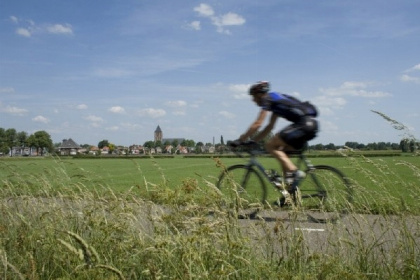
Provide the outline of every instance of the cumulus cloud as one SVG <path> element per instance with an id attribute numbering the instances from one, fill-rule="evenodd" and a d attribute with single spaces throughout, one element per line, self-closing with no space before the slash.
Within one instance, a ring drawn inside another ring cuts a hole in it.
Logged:
<path id="1" fill-rule="evenodd" d="M 79 110 L 84 110 L 88 108 L 89 107 L 85 104 L 80 104 L 75 107 Z"/>
<path id="2" fill-rule="evenodd" d="M 119 127 L 117 126 L 113 126 L 105 128 L 105 130 L 112 131 L 118 131 L 119 129 Z"/>
<path id="3" fill-rule="evenodd" d="M 420 64 L 418 64 L 404 71 L 406 73 L 411 73 L 409 74 L 403 74 L 400 78 L 401 81 L 404 82 L 408 82 L 420 84 L 420 76 L 416 75 L 418 73 L 412 73 L 415 72 L 420 71 Z"/>
<path id="4" fill-rule="evenodd" d="M 192 29 L 197 30 L 201 30 L 201 25 L 200 21 L 194 21 L 188 24 L 188 26 Z"/>
<path id="5" fill-rule="evenodd" d="M 73 34 L 72 26 L 69 24 L 63 24 L 65 25 L 59 24 L 56 24 L 52 25 L 46 27 L 48 28 L 46 28 L 49 33 L 56 34 Z"/>
<path id="6" fill-rule="evenodd" d="M 228 90 L 233 93 L 233 97 L 236 99 L 248 99 L 250 98 L 248 92 L 250 84 L 233 84 L 228 86 Z"/>
<path id="7" fill-rule="evenodd" d="M 138 111 L 138 114 L 141 116 L 145 117 L 156 118 L 161 117 L 166 115 L 166 111 L 162 109 L 146 108 Z"/>
<path id="8" fill-rule="evenodd" d="M 2 107 L 0 102 L 0 112 L 3 112 L 8 114 L 22 116 L 24 115 L 29 111 L 25 109 L 12 106 L 10 106 Z"/>
<path id="9" fill-rule="evenodd" d="M 214 10 L 209 4 L 202 3 L 193 9 L 199 16 L 210 19 L 211 23 L 217 28 L 217 32 L 226 34 L 230 34 L 230 30 L 226 29 L 226 26 L 239 26 L 245 24 L 246 20 L 240 15 L 235 13 L 229 12 L 225 14 L 217 15 Z M 191 28 L 192 26 L 199 27 L 194 29 L 200 30 L 201 26 L 199 21 L 195 21 L 190 24 Z"/>
<path id="10" fill-rule="evenodd" d="M 401 76 L 400 80 L 404 82 L 409 82 L 420 83 L 420 77 L 418 77 L 412 76 L 405 74 Z"/>
<path id="11" fill-rule="evenodd" d="M 0 88 L 0 93 L 4 93 L 8 94 L 16 92 L 15 91 L 15 89 L 11 87 L 6 87 L 4 88 Z"/>
<path id="12" fill-rule="evenodd" d="M 204 3 L 201 3 L 200 5 L 194 8 L 194 12 L 195 10 L 199 15 L 207 17 L 210 17 L 214 15 L 214 11 L 212 7 L 211 6 Z"/>
<path id="13" fill-rule="evenodd" d="M 367 98 L 379 98 L 391 96 L 391 94 L 386 92 L 378 91 L 370 91 L 365 89 L 367 89 L 369 85 L 368 83 L 360 82 L 344 82 L 340 87 L 336 88 L 321 88 L 320 91 L 321 92 L 329 96 L 357 96 Z"/>
<path id="14" fill-rule="evenodd" d="M 10 20 L 14 23 L 18 23 L 19 19 L 15 16 L 10 16 Z"/>
<path id="15" fill-rule="evenodd" d="M 232 113 L 227 111 L 220 111 L 219 114 L 220 115 L 226 118 L 231 119 L 235 118 L 236 117 L 235 114 Z"/>
<path id="16" fill-rule="evenodd" d="M 30 37 L 34 34 L 39 33 L 37 34 L 46 33 L 57 35 L 73 35 L 73 29 L 71 25 L 67 23 L 63 24 L 56 23 L 52 24 L 37 24 L 32 20 L 23 20 L 15 16 L 10 16 L 10 21 L 14 23 L 14 24 L 18 26 L 15 31 L 17 35 L 25 37 Z"/>
<path id="17" fill-rule="evenodd" d="M 113 113 L 119 114 L 123 114 L 125 113 L 125 109 L 123 107 L 119 106 L 114 106 L 110 108 L 109 111 Z"/>
<path id="18" fill-rule="evenodd" d="M 180 107 L 184 107 L 188 104 L 185 101 L 181 100 L 177 100 L 175 101 L 170 101 L 166 102 L 166 105 L 169 107 L 179 108 Z"/>
<path id="19" fill-rule="evenodd" d="M 408 72 L 420 71 L 420 64 L 418 64 L 414 66 L 407 70 L 405 71 Z"/>
<path id="20" fill-rule="evenodd" d="M 96 123 L 103 122 L 104 120 L 100 117 L 94 115 L 90 115 L 86 117 L 85 116 L 85 120 L 89 120 L 88 121 Z"/>
<path id="21" fill-rule="evenodd" d="M 24 37 L 31 37 L 31 31 L 28 30 L 30 29 L 22 28 L 17 28 L 16 30 L 16 34 L 17 34 Z"/>
<path id="22" fill-rule="evenodd" d="M 45 123 L 49 123 L 50 121 L 49 119 L 43 116 L 39 115 L 37 116 L 33 118 L 32 117 L 32 121 L 36 122 Z"/>

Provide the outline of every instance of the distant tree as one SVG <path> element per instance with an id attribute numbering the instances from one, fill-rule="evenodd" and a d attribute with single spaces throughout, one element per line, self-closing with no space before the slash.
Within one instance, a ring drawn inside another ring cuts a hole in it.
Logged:
<path id="1" fill-rule="evenodd" d="M 0 153 L 5 154 L 7 154 L 9 152 L 9 148 L 6 139 L 6 133 L 4 128 L 0 128 Z"/>
<path id="2" fill-rule="evenodd" d="M 221 136 L 220 143 L 223 147 L 224 145 L 224 140 L 222 134 Z"/>
<path id="3" fill-rule="evenodd" d="M 321 143 L 314 145 L 313 148 L 315 150 L 324 150 L 324 148 L 323 144 L 319 144 Z"/>
<path id="4" fill-rule="evenodd" d="M 16 130 L 12 128 L 13 129 L 7 129 L 5 132 L 5 139 L 6 145 L 9 149 L 11 153 L 12 149 L 16 144 L 17 138 L 17 134 Z M 11 156 L 13 155 L 11 154 L 10 154 Z"/>
<path id="5" fill-rule="evenodd" d="M 335 150 L 336 149 L 334 144 L 333 143 L 329 143 L 327 146 L 326 144 L 324 148 L 328 150 Z"/>
<path id="6" fill-rule="evenodd" d="M 37 154 L 42 156 L 44 154 L 44 150 L 51 152 L 52 152 L 54 148 L 53 143 L 51 139 L 51 136 L 45 131 L 38 131 L 33 134 L 29 136 L 27 141 L 29 146 L 32 147 L 36 148 L 37 152 Z"/>
<path id="7" fill-rule="evenodd" d="M 162 146 L 163 146 L 161 141 L 159 140 L 155 142 L 154 145 L 155 148 L 159 147 L 162 148 Z"/>
<path id="8" fill-rule="evenodd" d="M 103 139 L 105 140 L 100 141 L 98 144 L 98 148 L 103 149 L 101 148 L 108 147 L 110 143 L 108 142 L 110 141 Z"/>
<path id="9" fill-rule="evenodd" d="M 400 143 L 400 147 L 403 153 L 404 152 L 408 152 L 409 150 L 409 139 L 405 138 L 401 140 Z"/>
<path id="10" fill-rule="evenodd" d="M 172 145 L 175 149 L 179 144 L 179 141 L 175 139 L 172 143 Z"/>
<path id="11" fill-rule="evenodd" d="M 196 145 L 194 140 L 186 139 L 181 142 L 181 146 L 188 147 L 195 147 Z"/>
<path id="12" fill-rule="evenodd" d="M 153 141 L 146 141 L 143 146 L 150 149 L 155 147 L 155 142 Z"/>
<path id="13" fill-rule="evenodd" d="M 22 131 L 23 132 L 18 132 L 16 136 L 16 141 L 18 146 L 22 147 L 26 147 L 27 146 L 27 142 L 28 134 L 26 132 Z"/>
<path id="14" fill-rule="evenodd" d="M 111 154 L 115 151 L 116 147 L 116 145 L 112 143 L 109 143 L 108 148 L 109 146 L 109 154 Z"/>
<path id="15" fill-rule="evenodd" d="M 411 150 L 409 151 L 413 153 L 417 151 L 417 144 L 415 140 L 413 139 L 411 139 L 409 143 L 409 149 Z"/>

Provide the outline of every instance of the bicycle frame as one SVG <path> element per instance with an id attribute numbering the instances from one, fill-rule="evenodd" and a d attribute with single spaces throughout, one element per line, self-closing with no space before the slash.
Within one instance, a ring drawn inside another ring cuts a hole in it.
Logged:
<path id="1" fill-rule="evenodd" d="M 250 154 L 250 158 L 248 162 L 248 163 L 244 165 L 248 168 L 256 167 L 265 178 L 271 183 L 273 183 L 273 181 L 267 173 L 265 167 L 256 159 L 257 155 L 261 155 L 266 153 L 263 152 L 254 150 L 249 150 L 247 152 Z M 311 162 L 303 153 L 303 151 L 292 151 L 294 152 L 289 152 L 286 154 L 291 155 L 298 155 L 298 161 L 296 165 L 298 168 L 303 165 L 303 167 L 304 165 L 306 170 L 310 170 L 314 169 L 314 165 Z M 239 157 L 244 158 L 244 157 L 240 152 L 236 151 L 235 152 Z M 279 178 L 283 179 L 283 175 L 279 174 Z M 311 174 L 314 178 L 315 176 Z M 313 179 L 316 181 L 316 178 Z"/>

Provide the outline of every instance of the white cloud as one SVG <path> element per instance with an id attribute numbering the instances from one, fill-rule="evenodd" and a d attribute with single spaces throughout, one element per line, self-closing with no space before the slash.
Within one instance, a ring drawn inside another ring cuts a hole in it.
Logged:
<path id="1" fill-rule="evenodd" d="M 186 115 L 186 112 L 184 111 L 175 111 L 171 113 L 176 116 L 181 116 Z"/>
<path id="2" fill-rule="evenodd" d="M 420 71 L 420 64 L 418 64 L 409 69 L 404 72 L 407 72 Z"/>
<path id="3" fill-rule="evenodd" d="M 89 107 L 85 104 L 80 104 L 75 107 L 79 110 L 84 110 L 88 108 Z"/>
<path id="4" fill-rule="evenodd" d="M 230 119 L 232 119 L 236 117 L 235 114 L 234 114 L 230 112 L 224 111 L 220 111 L 219 114 L 224 117 Z"/>
<path id="5" fill-rule="evenodd" d="M 201 30 L 201 25 L 200 21 L 195 21 L 191 22 L 188 26 L 192 29 L 197 30 Z"/>
<path id="6" fill-rule="evenodd" d="M 146 108 L 147 109 L 142 109 L 138 111 L 138 115 L 148 117 L 155 118 L 161 117 L 166 115 L 166 111 L 162 109 Z"/>
<path id="7" fill-rule="evenodd" d="M 313 99 L 313 103 L 318 106 L 323 106 L 340 107 L 340 108 L 344 106 L 347 102 L 344 98 L 340 97 L 335 97 L 327 96 L 323 95 L 325 96 L 320 96 L 316 97 Z"/>
<path id="8" fill-rule="evenodd" d="M 85 118 L 85 119 L 91 122 L 95 122 L 96 123 L 105 121 L 102 118 L 94 115 L 90 115 L 86 117 Z"/>
<path id="9" fill-rule="evenodd" d="M 235 13 L 227 13 L 227 14 L 217 17 L 213 18 L 214 22 L 214 24 L 220 27 L 227 26 L 243 25 L 246 22 L 244 18 L 241 16 Z"/>
<path id="10" fill-rule="evenodd" d="M 119 114 L 123 114 L 125 113 L 125 109 L 123 107 L 119 106 L 114 106 L 110 108 L 109 111 L 113 113 Z"/>
<path id="11" fill-rule="evenodd" d="M 31 121 L 44 123 L 49 123 L 50 121 L 50 120 L 43 116 L 39 115 L 37 116 L 31 119 L 33 120 Z"/>
<path id="12" fill-rule="evenodd" d="M 420 83 L 420 77 L 416 77 L 404 74 L 400 78 L 401 81 L 405 82 L 409 82 Z"/>
<path id="13" fill-rule="evenodd" d="M 198 13 L 200 16 L 205 17 L 210 19 L 212 24 L 217 27 L 217 32 L 221 33 L 230 34 L 229 30 L 225 29 L 226 26 L 239 26 L 245 24 L 246 20 L 242 16 L 235 13 L 229 12 L 225 14 L 220 15 L 216 15 L 212 7 L 209 5 L 202 3 L 200 5 L 194 8 L 194 11 Z M 198 30 L 200 29 L 195 29 Z"/>
<path id="14" fill-rule="evenodd" d="M 15 16 L 10 16 L 10 20 L 14 23 L 18 23 L 19 19 Z"/>
<path id="15" fill-rule="evenodd" d="M 55 34 L 73 34 L 73 31 L 71 25 L 69 24 L 61 25 L 63 24 L 55 24 L 47 27 L 47 31 L 50 33 Z"/>
<path id="16" fill-rule="evenodd" d="M 400 80 L 403 82 L 405 82 L 420 83 L 420 77 L 418 76 L 413 76 L 413 74 L 407 75 L 409 74 L 405 74 L 400 77 Z M 414 66 L 403 72 L 407 73 L 410 73 L 418 71 L 420 71 L 420 64 L 418 64 Z"/>
<path id="17" fill-rule="evenodd" d="M 117 126 L 113 126 L 111 127 L 107 127 L 106 130 L 111 131 L 118 131 L 119 129 L 119 127 Z"/>
<path id="18" fill-rule="evenodd" d="M 178 100 L 176 101 L 169 101 L 165 104 L 169 107 L 173 107 L 177 108 L 182 107 L 184 107 L 188 104 L 184 101 L 182 100 Z"/>
<path id="19" fill-rule="evenodd" d="M 250 98 L 248 92 L 249 88 L 249 84 L 233 84 L 228 87 L 228 90 L 234 93 L 233 97 L 236 99 L 248 99 Z"/>
<path id="20" fill-rule="evenodd" d="M 321 88 L 320 91 L 326 95 L 331 96 L 356 96 L 368 98 L 379 98 L 391 96 L 391 94 L 386 92 L 378 91 L 369 91 L 365 90 L 369 85 L 368 83 L 360 82 L 344 82 L 340 87 L 336 88 Z"/>
<path id="21" fill-rule="evenodd" d="M 12 106 L 8 106 L 4 107 L 4 108 L 0 106 L 0 112 L 3 112 L 9 114 L 21 116 L 25 115 L 25 114 L 29 111 L 25 109 Z"/>
<path id="22" fill-rule="evenodd" d="M 30 37 L 34 34 L 47 33 L 58 35 L 73 35 L 73 30 L 71 25 L 66 23 L 67 24 L 37 24 L 32 20 L 22 20 L 14 16 L 10 16 L 10 20 L 19 27 L 16 30 L 16 34 L 25 37 Z"/>
<path id="23" fill-rule="evenodd" d="M 14 93 L 15 91 L 15 89 L 11 87 L 7 87 L 5 88 L 0 88 L 0 93 Z"/>
<path id="24" fill-rule="evenodd" d="M 214 11 L 212 7 L 206 4 L 202 3 L 200 5 L 194 8 L 194 11 L 198 12 L 201 16 L 210 17 L 214 15 Z"/>
<path id="25" fill-rule="evenodd" d="M 24 28 L 19 28 L 17 29 L 16 30 L 16 34 L 17 34 L 24 37 L 31 37 L 31 33 L 28 29 Z"/>

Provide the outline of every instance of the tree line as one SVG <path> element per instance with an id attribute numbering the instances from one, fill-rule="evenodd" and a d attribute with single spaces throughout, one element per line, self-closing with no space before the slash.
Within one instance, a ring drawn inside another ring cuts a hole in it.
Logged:
<path id="1" fill-rule="evenodd" d="M 20 154 L 23 154 L 23 150 L 26 148 L 32 148 L 36 150 L 37 154 L 42 155 L 46 152 L 52 152 L 54 149 L 53 143 L 49 134 L 45 131 L 38 131 L 32 134 L 28 135 L 28 133 L 24 131 L 18 132 L 13 128 L 5 129 L 0 127 L 0 154 L 7 154 L 11 152 L 15 148 L 20 148 Z"/>
<path id="2" fill-rule="evenodd" d="M 51 137 L 46 131 L 38 131 L 29 135 L 25 131 L 18 132 L 13 128 L 5 129 L 0 127 L 0 154 L 9 154 L 13 148 L 17 148 L 21 149 L 21 153 L 26 148 L 34 148 L 40 156 L 45 152 L 53 152 L 55 147 L 57 147 L 61 144 L 53 144 Z M 348 141 L 344 145 L 336 145 L 332 143 L 326 144 L 320 144 L 310 145 L 308 149 L 317 150 L 336 150 L 344 147 L 357 150 L 399 150 L 403 152 L 416 152 L 420 146 L 419 142 L 412 138 L 403 138 L 400 143 L 382 142 L 375 142 L 366 144 Z M 162 147 L 169 145 L 176 146 L 179 144 L 185 147 L 195 147 L 196 151 L 200 151 L 204 146 L 212 146 L 211 143 L 196 142 L 193 140 L 184 139 L 180 144 L 176 139 L 174 143 L 163 143 L 160 141 L 146 141 L 143 146 L 147 148 L 153 148 Z M 106 140 L 103 140 L 98 143 L 98 147 L 101 148 L 107 146 L 111 148 L 115 148 L 115 145 Z M 216 144 L 216 149 L 227 148 L 222 135 L 219 142 L 221 143 Z M 272 135 L 271 134 L 262 141 L 263 142 L 267 141 Z M 82 147 L 91 145 L 85 144 Z M 230 141 L 227 141 L 227 146 Z"/>
<path id="3" fill-rule="evenodd" d="M 417 150 L 420 145 L 420 143 L 413 139 L 403 138 L 399 143 L 383 142 L 375 142 L 366 144 L 355 142 L 350 142 L 352 141 L 345 142 L 344 146 L 337 146 L 331 143 L 326 145 L 322 144 L 318 144 L 309 146 L 310 149 L 315 150 L 336 150 L 342 148 L 347 148 L 355 150 L 395 150 L 395 151 L 399 150 L 403 152 L 413 152 L 417 151 Z"/>

